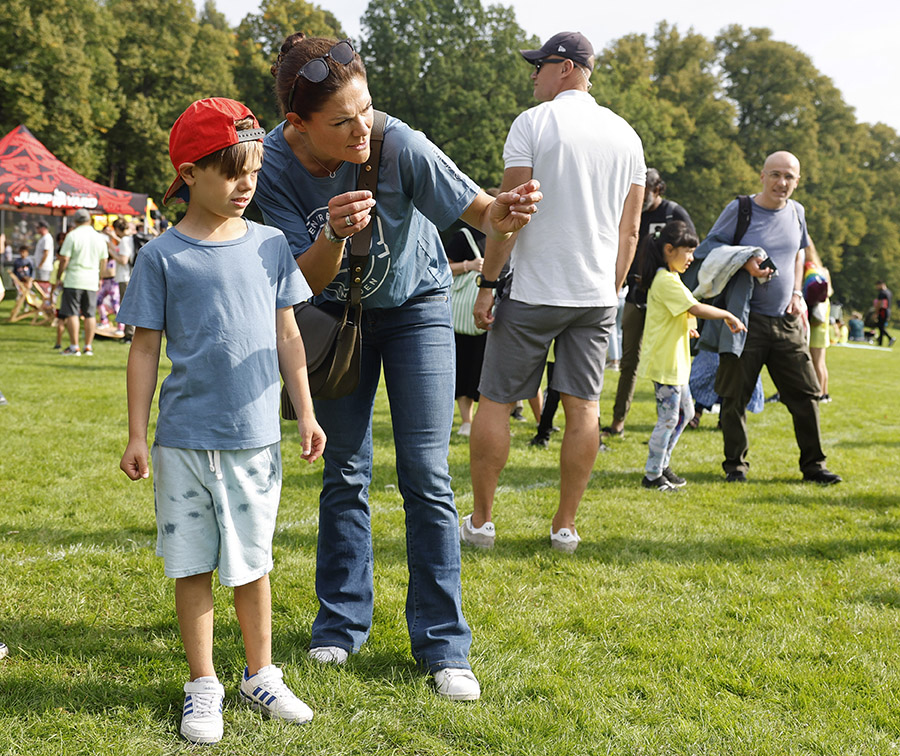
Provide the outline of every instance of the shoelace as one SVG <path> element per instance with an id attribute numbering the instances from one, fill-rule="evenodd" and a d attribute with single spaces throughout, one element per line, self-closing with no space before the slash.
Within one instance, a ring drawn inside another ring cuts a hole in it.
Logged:
<path id="1" fill-rule="evenodd" d="M 204 716 L 218 713 L 221 703 L 220 697 L 216 694 L 208 693 L 191 693 L 191 705 L 194 716 Z"/>

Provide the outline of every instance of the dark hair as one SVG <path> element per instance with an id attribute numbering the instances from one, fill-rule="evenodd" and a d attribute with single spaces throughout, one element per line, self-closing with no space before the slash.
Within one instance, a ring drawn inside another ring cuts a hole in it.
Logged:
<path id="1" fill-rule="evenodd" d="M 112 224 L 114 229 L 117 233 L 122 234 L 127 230 L 127 225 L 123 218 L 117 218 Z"/>
<path id="2" fill-rule="evenodd" d="M 263 144 L 258 139 L 234 144 L 205 156 L 195 161 L 195 165 L 204 169 L 215 168 L 228 179 L 235 179 L 245 172 L 254 159 L 261 161 L 263 156 Z M 255 118 L 248 117 L 235 122 L 235 130 L 244 131 L 256 128 Z"/>
<path id="3" fill-rule="evenodd" d="M 668 223 L 662 228 L 645 236 L 638 251 L 639 264 L 638 269 L 640 274 L 639 285 L 645 291 L 649 289 L 658 268 L 668 268 L 664 252 L 665 245 L 670 244 L 673 248 L 684 247 L 694 248 L 700 243 L 697 235 L 684 221 L 676 220 Z"/>
<path id="4" fill-rule="evenodd" d="M 338 91 L 355 78 L 360 77 L 366 80 L 365 67 L 358 53 L 354 52 L 352 61 L 345 65 L 328 61 L 329 74 L 322 82 L 314 83 L 296 74 L 309 61 L 326 55 L 340 40 L 323 37 L 307 37 L 303 32 L 296 32 L 285 38 L 275 63 L 269 68 L 275 80 L 275 96 L 282 113 L 294 112 L 304 119 L 321 110 L 329 99 Z M 293 104 L 288 101 L 292 87 L 295 91 Z"/>
<path id="5" fill-rule="evenodd" d="M 660 196 L 664 195 L 666 190 L 666 182 L 662 179 L 658 170 L 654 168 L 648 168 L 646 174 L 646 178 L 645 182 L 647 191 L 658 189 Z"/>

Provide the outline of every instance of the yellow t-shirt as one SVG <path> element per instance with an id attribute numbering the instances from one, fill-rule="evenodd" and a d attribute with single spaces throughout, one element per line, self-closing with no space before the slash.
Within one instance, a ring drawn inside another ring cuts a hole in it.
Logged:
<path id="1" fill-rule="evenodd" d="M 678 273 L 660 267 L 655 275 L 647 296 L 647 310 L 639 375 L 665 385 L 685 385 L 689 383 L 691 363 L 689 331 L 695 321 L 688 310 L 699 302 L 681 281 Z"/>

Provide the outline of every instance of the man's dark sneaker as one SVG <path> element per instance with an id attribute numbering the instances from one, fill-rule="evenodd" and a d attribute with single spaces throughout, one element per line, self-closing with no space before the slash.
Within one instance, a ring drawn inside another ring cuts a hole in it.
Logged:
<path id="1" fill-rule="evenodd" d="M 676 488 L 662 475 L 654 479 L 652 479 L 645 475 L 642 480 L 641 483 L 644 488 L 655 489 L 661 491 L 672 491 Z"/>
<path id="2" fill-rule="evenodd" d="M 731 483 L 737 482 L 741 483 L 745 483 L 747 481 L 746 474 L 741 471 L 735 471 L 727 473 L 726 478 L 726 482 Z"/>
<path id="3" fill-rule="evenodd" d="M 521 408 L 517 407 L 511 412 L 510 417 L 514 420 L 520 422 L 525 422 L 526 418 L 524 416 Z"/>
<path id="4" fill-rule="evenodd" d="M 529 445 L 533 447 L 548 448 L 549 444 L 549 437 L 542 434 L 538 433 L 530 440 Z"/>
<path id="5" fill-rule="evenodd" d="M 824 468 L 813 473 L 804 473 L 803 478 L 804 482 L 812 482 L 824 485 L 830 485 L 842 482 L 842 478 L 837 474 L 833 473 Z"/>
<path id="6" fill-rule="evenodd" d="M 666 467 L 662 472 L 662 476 L 674 487 L 681 487 L 685 485 L 687 481 L 683 478 L 674 473 L 670 467 Z"/>

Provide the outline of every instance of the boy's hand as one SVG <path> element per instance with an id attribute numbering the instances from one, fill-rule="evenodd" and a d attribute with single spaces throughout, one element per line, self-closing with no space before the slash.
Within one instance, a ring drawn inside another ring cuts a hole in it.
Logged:
<path id="1" fill-rule="evenodd" d="M 120 467 L 130 479 L 135 481 L 149 477 L 149 452 L 148 447 L 145 441 L 135 440 L 137 441 L 129 441 L 120 463 Z"/>
<path id="2" fill-rule="evenodd" d="M 326 444 L 326 435 L 314 417 L 304 418 L 300 417 L 297 422 L 302 446 L 302 451 L 301 458 L 311 463 L 321 457 Z"/>

